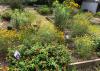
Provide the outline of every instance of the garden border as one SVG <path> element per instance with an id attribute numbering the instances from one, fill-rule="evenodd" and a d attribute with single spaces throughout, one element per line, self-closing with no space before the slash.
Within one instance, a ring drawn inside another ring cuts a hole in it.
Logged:
<path id="1" fill-rule="evenodd" d="M 99 66 L 98 65 L 100 66 L 100 58 L 99 58 L 97 59 L 96 59 L 84 61 L 72 63 L 69 64 L 68 69 L 72 69 L 74 67 L 79 71 L 96 71 L 92 68 Z"/>

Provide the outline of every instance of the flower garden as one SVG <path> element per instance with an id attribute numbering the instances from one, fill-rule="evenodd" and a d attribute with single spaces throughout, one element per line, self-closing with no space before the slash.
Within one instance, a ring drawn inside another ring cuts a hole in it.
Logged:
<path id="1" fill-rule="evenodd" d="M 36 4 L 41 3 L 41 2 L 33 0 L 35 2 L 27 2 L 27 3 L 23 0 L 23 4 L 20 0 L 10 1 L 12 0 L 7 0 L 7 7 L 8 8 L 3 11 L 1 8 L 0 15 L 0 59 L 1 67 L 0 69 L 5 69 L 2 71 L 78 71 L 77 69 L 73 68 L 69 70 L 68 69 L 67 67 L 70 63 L 82 61 L 94 59 L 96 59 L 100 57 L 100 24 L 97 24 L 90 21 L 91 19 L 96 18 L 100 18 L 100 11 L 95 14 L 91 12 L 85 12 L 80 9 L 80 5 L 79 5 L 72 0 L 65 1 L 63 2 L 59 0 L 46 2 L 46 5 L 45 2 L 40 6 L 38 7 L 28 6 L 32 3 L 36 2 Z M 50 19 L 54 21 L 53 22 L 49 21 L 45 16 L 53 16 L 53 20 L 51 17 Z M 99 71 L 100 67 L 99 66 L 95 68 L 95 71 Z M 5 1 L 3 0 L 0 2 L 2 3 Z M 74 11 L 78 10 L 77 11 L 77 12 Z"/>

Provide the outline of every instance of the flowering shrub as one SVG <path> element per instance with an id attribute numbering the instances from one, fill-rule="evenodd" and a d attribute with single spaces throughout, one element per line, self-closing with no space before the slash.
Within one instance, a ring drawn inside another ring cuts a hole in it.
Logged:
<path id="1" fill-rule="evenodd" d="M 89 34 L 93 35 L 92 36 L 93 41 L 94 40 L 96 47 L 96 51 L 99 51 L 100 49 L 100 26 L 95 25 L 91 25 L 90 27 L 89 25 Z"/>
<path id="2" fill-rule="evenodd" d="M 81 57 L 83 58 L 87 58 L 91 57 L 91 56 L 93 53 L 95 45 L 94 42 L 90 36 L 85 36 L 81 37 L 77 37 L 75 40 L 76 49 L 76 53 Z"/>
<path id="3" fill-rule="evenodd" d="M 74 9 L 81 7 L 76 3 L 73 1 L 64 1 L 64 5 L 69 8 Z"/>
<path id="4" fill-rule="evenodd" d="M 11 47 L 16 46 L 16 45 L 20 43 L 18 43 L 19 39 L 19 34 L 16 33 L 16 31 L 12 31 L 4 30 L 0 30 L 0 49 L 1 55 L 2 53 L 5 57 L 7 53 L 7 49 Z"/>
<path id="5" fill-rule="evenodd" d="M 1 38 L 10 39 L 8 40 L 16 38 L 16 40 L 19 36 L 20 35 L 16 33 L 18 32 L 11 30 L 13 31 L 4 30 L 0 30 L 0 36 Z"/>

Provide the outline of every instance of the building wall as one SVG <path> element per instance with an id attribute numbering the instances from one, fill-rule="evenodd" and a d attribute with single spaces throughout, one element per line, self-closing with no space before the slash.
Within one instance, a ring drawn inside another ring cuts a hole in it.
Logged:
<path id="1" fill-rule="evenodd" d="M 94 13 L 96 13 L 98 5 L 98 3 L 96 2 L 83 2 L 81 7 L 83 11 L 84 9 L 90 11 Z"/>

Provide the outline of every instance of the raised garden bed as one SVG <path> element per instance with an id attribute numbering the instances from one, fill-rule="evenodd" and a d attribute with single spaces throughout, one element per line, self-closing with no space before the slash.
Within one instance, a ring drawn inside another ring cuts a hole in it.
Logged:
<path id="1" fill-rule="evenodd" d="M 71 69 L 75 67 L 77 69 L 75 70 L 82 71 L 97 71 L 96 68 L 97 67 L 99 67 L 100 65 L 100 57 L 99 59 L 87 60 L 88 61 L 77 62 L 69 64 L 68 69 Z"/>

